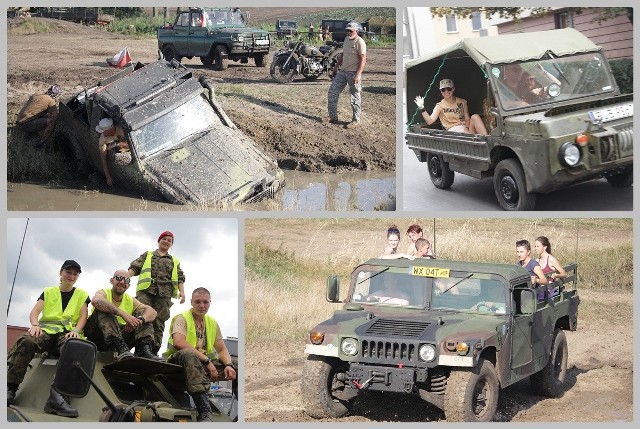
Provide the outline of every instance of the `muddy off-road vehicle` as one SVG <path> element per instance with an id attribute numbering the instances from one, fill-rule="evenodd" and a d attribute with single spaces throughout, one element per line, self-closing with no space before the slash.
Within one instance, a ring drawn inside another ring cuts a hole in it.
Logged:
<path id="1" fill-rule="evenodd" d="M 78 172 L 90 169 L 102 173 L 103 169 L 96 127 L 103 118 L 112 118 L 113 122 L 124 130 L 128 150 L 115 146 L 108 151 L 107 160 L 114 183 L 153 200 L 164 200 L 176 204 L 192 203 L 200 206 L 225 207 L 242 202 L 250 202 L 273 196 L 284 185 L 284 175 L 275 162 L 262 152 L 251 139 L 238 129 L 226 114 L 216 99 L 212 85 L 204 77 L 196 78 L 190 70 L 175 61 L 161 60 L 151 64 L 133 63 L 113 76 L 76 95 L 65 103 L 60 103 L 54 145 L 78 163 Z"/>
<path id="2" fill-rule="evenodd" d="M 97 352 L 94 343 L 78 339 L 71 339 L 66 342 L 63 352 L 59 357 L 38 355 L 33 359 L 17 394 L 14 404 L 7 407 L 7 420 L 11 422 L 53 422 L 68 423 L 81 421 L 87 422 L 196 422 L 196 407 L 187 391 L 182 366 L 138 357 L 127 358 L 117 361 L 110 352 Z M 237 393 L 224 393 L 225 389 L 211 389 L 209 399 L 214 419 L 218 422 L 231 422 L 237 419 Z M 71 406 L 78 410 L 79 417 L 73 419 L 43 412 L 43 407 L 49 395 L 52 379 L 58 392 L 69 397 Z M 214 383 L 217 388 L 220 383 Z"/>
<path id="3" fill-rule="evenodd" d="M 633 182 L 633 95 L 620 93 L 602 49 L 576 30 L 569 28 L 556 30 L 464 39 L 453 45 L 408 62 L 405 67 L 407 119 L 406 144 L 427 167 L 432 182 L 437 188 L 448 189 L 453 185 L 455 171 L 478 179 L 493 177 L 495 196 L 504 210 L 531 210 L 535 208 L 536 193 L 546 193 L 597 178 L 604 178 L 615 187 L 630 187 Z M 481 116 L 489 132 L 488 136 L 444 131 L 439 121 L 427 127 L 414 101 L 416 96 L 425 96 L 425 110 L 430 114 L 441 97 L 438 83 L 445 78 L 452 79 L 455 85 L 455 95 L 468 100 L 469 113 Z M 523 79 L 515 91 L 508 83 L 514 80 L 506 77 L 514 67 L 532 78 L 535 90 L 523 89 Z"/>
<path id="4" fill-rule="evenodd" d="M 554 397 L 562 392 L 567 369 L 568 349 L 564 330 L 576 330 L 579 299 L 576 288 L 576 264 L 566 266 L 567 277 L 542 288 L 534 288 L 527 270 L 517 265 L 466 262 L 428 259 L 398 260 L 372 259 L 355 268 L 351 275 L 350 286 L 342 309 L 310 331 L 305 349 L 307 356 L 302 377 L 302 395 L 306 412 L 314 418 L 338 418 L 348 414 L 355 398 L 364 391 L 394 392 L 416 395 L 443 410 L 447 421 L 492 421 L 496 412 L 500 390 L 527 377 L 535 394 Z M 327 283 L 326 299 L 331 302 L 339 302 L 339 277 L 330 276 Z"/>
<path id="5" fill-rule="evenodd" d="M 244 64 L 248 63 L 249 58 L 253 58 L 257 67 L 265 67 L 267 58 L 271 45 L 271 38 L 267 31 L 257 28 L 247 27 L 245 17 L 239 8 L 191 8 L 178 14 L 173 25 L 157 28 L 158 48 L 167 60 L 198 57 L 205 66 L 210 66 L 215 63 L 215 70 L 225 70 L 228 64 L 228 60 L 239 61 Z"/>

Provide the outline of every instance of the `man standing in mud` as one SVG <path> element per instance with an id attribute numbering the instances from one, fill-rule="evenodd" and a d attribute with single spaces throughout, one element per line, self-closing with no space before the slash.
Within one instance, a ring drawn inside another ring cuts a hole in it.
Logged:
<path id="1" fill-rule="evenodd" d="M 11 405 L 16 401 L 17 391 L 26 374 L 30 362 L 36 353 L 48 352 L 55 355 L 60 352 L 66 340 L 72 338 L 79 338 L 87 320 L 89 297 L 87 291 L 73 287 L 81 272 L 80 264 L 72 260 L 66 260 L 61 267 L 59 275 L 60 281 L 59 285 L 46 287 L 29 314 L 30 327 L 27 333 L 20 337 L 8 353 L 7 358 L 7 405 Z M 66 417 L 78 417 L 78 411 L 70 406 L 67 399 L 51 385 L 50 395 L 44 407 L 45 413 L 55 414 Z"/>
<path id="2" fill-rule="evenodd" d="M 59 85 L 51 85 L 45 93 L 37 93 L 32 95 L 20 111 L 16 121 L 16 127 L 29 134 L 37 134 L 39 139 L 35 149 L 42 149 L 53 132 L 58 114 L 58 109 L 56 99 L 61 92 Z"/>
<path id="3" fill-rule="evenodd" d="M 125 293 L 129 287 L 131 279 L 128 270 L 117 270 L 110 280 L 112 288 L 98 290 L 92 299 L 93 309 L 84 330 L 87 339 L 96 344 L 98 350 L 112 350 L 116 352 L 118 360 L 133 356 L 129 349 L 135 344 L 135 356 L 156 360 L 163 360 L 152 352 L 154 344 L 154 329 L 151 323 L 156 317 L 156 311 L 150 306 Z"/>
<path id="4" fill-rule="evenodd" d="M 360 124 L 361 118 L 361 79 L 366 61 L 366 44 L 362 38 L 358 35 L 359 24 L 355 22 L 350 22 L 345 28 L 347 32 L 347 36 L 344 41 L 343 46 L 343 54 L 339 57 L 332 73 L 333 79 L 328 94 L 328 122 L 334 124 L 339 123 L 338 118 L 338 102 L 340 94 L 348 84 L 352 111 L 352 121 L 345 126 L 349 129 L 357 128 Z"/>

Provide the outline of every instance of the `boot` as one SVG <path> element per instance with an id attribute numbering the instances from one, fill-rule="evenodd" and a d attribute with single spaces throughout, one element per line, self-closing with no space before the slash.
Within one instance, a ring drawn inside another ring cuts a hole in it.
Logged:
<path id="1" fill-rule="evenodd" d="M 197 414 L 197 422 L 207 422 L 213 421 L 213 415 L 207 393 L 198 393 L 196 394 L 191 394 L 192 397 L 196 406 Z"/>
<path id="2" fill-rule="evenodd" d="M 50 390 L 50 395 L 44 407 L 44 413 L 55 414 L 66 417 L 78 417 L 78 411 L 70 406 L 66 399 L 52 386 Z"/>
<path id="3" fill-rule="evenodd" d="M 12 383 L 8 383 L 7 386 L 7 405 L 13 405 L 15 401 L 16 394 L 18 389 L 18 385 Z"/>
<path id="4" fill-rule="evenodd" d="M 116 336 L 111 336 L 107 342 L 108 345 L 117 353 L 116 360 L 121 360 L 125 358 L 133 357 L 133 355 L 130 350 L 130 349 L 122 337 Z"/>
<path id="5" fill-rule="evenodd" d="M 157 361 L 164 361 L 164 358 L 158 356 L 152 351 L 153 347 L 151 342 L 142 342 L 136 345 L 135 354 L 136 357 L 140 357 Z"/>

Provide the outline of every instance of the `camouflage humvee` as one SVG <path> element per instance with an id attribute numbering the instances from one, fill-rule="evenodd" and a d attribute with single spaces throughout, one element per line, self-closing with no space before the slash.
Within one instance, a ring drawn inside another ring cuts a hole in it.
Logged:
<path id="1" fill-rule="evenodd" d="M 306 412 L 315 418 L 340 417 L 346 415 L 358 393 L 366 390 L 406 393 L 416 395 L 443 410 L 448 421 L 491 421 L 497 410 L 499 390 L 530 376 L 533 393 L 553 397 L 561 394 L 566 373 L 568 350 L 564 330 L 576 330 L 579 299 L 576 288 L 576 264 L 565 267 L 568 277 L 536 290 L 533 286 L 527 270 L 517 265 L 494 264 L 425 259 L 407 260 L 372 259 L 354 269 L 343 309 L 310 331 L 305 350 L 308 355 L 302 377 L 302 394 Z M 339 280 L 333 275 L 327 283 L 327 301 L 339 302 Z M 388 290 L 394 283 L 396 296 L 388 297 Z"/>

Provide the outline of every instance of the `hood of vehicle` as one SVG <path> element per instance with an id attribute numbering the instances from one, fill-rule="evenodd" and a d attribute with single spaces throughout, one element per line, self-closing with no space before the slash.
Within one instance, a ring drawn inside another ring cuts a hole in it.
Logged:
<path id="1" fill-rule="evenodd" d="M 263 38 L 267 37 L 269 33 L 264 30 L 258 28 L 238 27 L 223 27 L 221 28 L 219 27 L 212 31 L 214 32 L 220 32 L 232 34 L 236 34 L 245 36 L 249 36 L 253 35 L 257 37 Z"/>
<path id="2" fill-rule="evenodd" d="M 242 202 L 271 186 L 281 173 L 276 164 L 269 160 L 254 145 L 252 141 L 233 129 L 224 127 L 213 129 L 199 138 L 173 147 L 143 161 L 144 167 L 166 191 L 177 200 L 183 202 L 191 202 L 199 204 L 230 203 Z"/>

